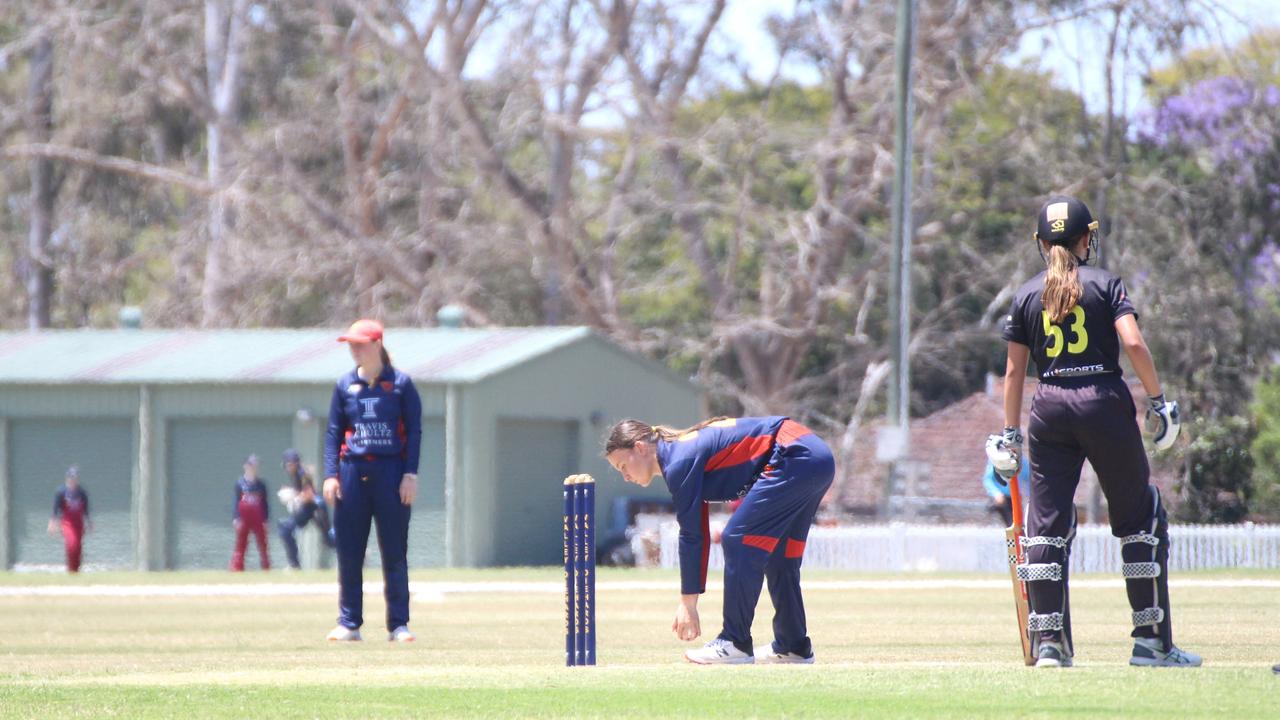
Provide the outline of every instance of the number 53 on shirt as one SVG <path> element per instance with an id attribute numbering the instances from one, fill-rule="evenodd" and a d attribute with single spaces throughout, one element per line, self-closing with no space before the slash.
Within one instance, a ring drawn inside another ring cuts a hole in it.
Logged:
<path id="1" fill-rule="evenodd" d="M 1083 353 L 1088 348 L 1088 334 L 1085 327 L 1085 313 L 1079 305 L 1073 307 L 1070 314 L 1066 320 L 1067 328 L 1072 334 L 1072 339 L 1068 344 L 1065 337 L 1063 326 L 1052 322 L 1047 311 L 1042 310 L 1041 314 L 1044 331 L 1049 343 L 1045 351 L 1048 358 L 1055 358 L 1061 355 L 1065 344 L 1065 348 L 1068 354 L 1075 355 Z"/>

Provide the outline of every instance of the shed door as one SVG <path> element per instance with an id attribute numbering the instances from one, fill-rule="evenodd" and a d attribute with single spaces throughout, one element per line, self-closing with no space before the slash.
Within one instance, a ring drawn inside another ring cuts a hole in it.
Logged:
<path id="1" fill-rule="evenodd" d="M 193 418 L 172 420 L 168 425 L 169 530 L 171 541 L 170 566 L 176 569 L 227 568 L 234 545 L 232 522 L 234 487 L 243 471 L 243 461 L 252 452 L 260 457 L 259 474 L 267 486 L 270 514 L 267 535 L 272 562 L 278 567 L 285 566 L 283 550 L 273 529 L 284 508 L 275 495 L 282 482 L 281 453 L 292 444 L 292 418 L 269 419 L 253 418 Z M 258 554 L 252 539 L 246 557 L 246 569 L 258 568 Z"/>
<path id="2" fill-rule="evenodd" d="M 445 424 L 442 417 L 426 417 L 423 422 L 423 433 L 419 469 L 418 495 L 413 506 L 410 528 L 408 559 L 410 567 L 438 567 L 444 565 L 445 509 L 444 487 L 445 467 Z M 369 555 L 373 555 L 372 548 L 377 543 L 371 540 Z"/>
<path id="3" fill-rule="evenodd" d="M 83 540 L 83 569 L 105 568 L 126 569 L 134 566 L 131 502 L 133 459 L 133 423 L 126 419 L 98 419 L 88 420 L 34 419 L 12 421 L 10 427 L 12 505 L 10 513 L 15 564 L 64 566 L 65 558 L 61 536 L 50 537 L 46 532 L 56 490 L 62 483 L 68 465 L 79 464 L 81 483 L 89 497 L 91 519 L 95 527 Z"/>
<path id="4" fill-rule="evenodd" d="M 499 565 L 557 565 L 563 563 L 562 528 L 563 498 L 562 493 L 564 477 L 574 473 L 578 455 L 578 423 L 574 421 L 499 419 L 498 424 L 496 456 L 497 477 L 495 523 L 495 563 Z"/>

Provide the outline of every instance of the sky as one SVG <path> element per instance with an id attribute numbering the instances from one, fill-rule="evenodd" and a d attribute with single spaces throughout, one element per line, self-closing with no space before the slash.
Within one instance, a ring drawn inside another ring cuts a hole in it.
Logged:
<path id="1" fill-rule="evenodd" d="M 1106 37 L 1100 32 L 1089 32 L 1097 23 L 1077 21 L 1030 33 L 1010 60 L 1015 63 L 1027 61 L 1053 71 L 1061 85 L 1080 94 L 1091 112 L 1101 112 L 1105 107 L 1105 73 L 1104 56 Z M 764 27 L 768 15 L 775 13 L 790 14 L 798 0 L 731 0 L 721 21 L 719 42 L 736 44 L 739 48 L 768 47 L 768 52 L 739 52 L 739 57 L 749 63 L 752 77 L 764 81 L 772 74 L 776 58 L 773 43 Z M 1199 38 L 1192 46 L 1234 44 L 1262 25 L 1280 25 L 1280 0 L 1216 0 L 1227 11 L 1215 38 Z M 1139 67 L 1117 68 L 1115 87 L 1126 91 L 1121 100 L 1121 114 L 1129 114 L 1144 105 Z M 810 68 L 794 65 L 784 66 L 784 74 L 797 81 L 811 83 L 819 80 Z"/>

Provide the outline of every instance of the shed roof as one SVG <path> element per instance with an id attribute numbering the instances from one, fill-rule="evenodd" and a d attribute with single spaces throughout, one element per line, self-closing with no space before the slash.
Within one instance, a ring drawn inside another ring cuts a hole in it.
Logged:
<path id="1" fill-rule="evenodd" d="M 353 364 L 346 345 L 335 341 L 341 330 L 327 329 L 171 330 L 79 329 L 17 332 L 0 332 L 0 383 L 18 384 L 145 383 L 331 383 Z M 394 363 L 421 383 L 472 383 L 593 335 L 586 327 L 532 327 L 528 328 L 387 328 L 386 341 Z"/>

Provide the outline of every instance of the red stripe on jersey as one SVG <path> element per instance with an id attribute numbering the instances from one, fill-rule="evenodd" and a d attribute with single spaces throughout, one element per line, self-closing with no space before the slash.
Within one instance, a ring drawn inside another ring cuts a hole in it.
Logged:
<path id="1" fill-rule="evenodd" d="M 790 559 L 799 558 L 803 556 L 805 546 L 806 542 L 792 539 L 788 539 L 785 548 L 785 558 Z"/>
<path id="2" fill-rule="evenodd" d="M 772 450 L 774 443 L 774 437 L 764 436 L 748 437 L 738 441 L 713 455 L 707 462 L 704 471 L 709 472 L 725 467 L 733 466 L 752 461 L 764 455 Z"/>
<path id="3" fill-rule="evenodd" d="M 784 420 L 777 433 L 777 444 L 784 446 L 792 444 L 801 437 L 812 434 L 810 429 L 797 422 L 790 420 Z"/>
<path id="4" fill-rule="evenodd" d="M 743 544 L 747 546 L 759 548 L 771 554 L 776 549 L 779 539 L 766 536 L 754 535 L 745 535 L 743 538 Z"/>
<path id="5" fill-rule="evenodd" d="M 700 590 L 705 592 L 708 571 L 710 548 L 709 504 L 704 501 L 702 506 L 701 529 L 701 539 L 702 545 L 700 579 Z"/>

